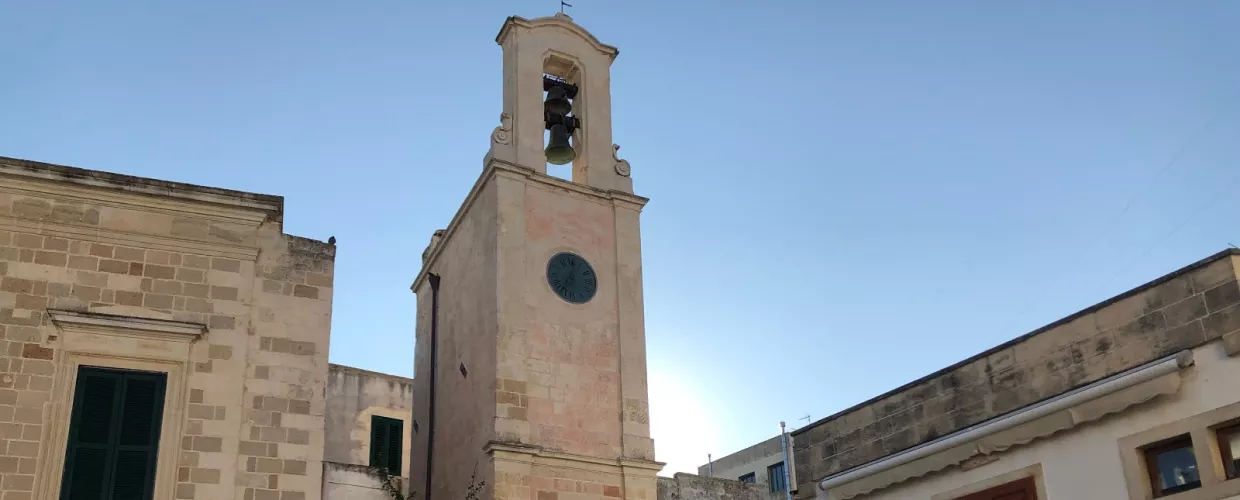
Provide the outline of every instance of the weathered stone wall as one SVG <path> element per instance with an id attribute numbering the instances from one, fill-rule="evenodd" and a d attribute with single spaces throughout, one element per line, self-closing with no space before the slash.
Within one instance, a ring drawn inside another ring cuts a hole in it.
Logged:
<path id="1" fill-rule="evenodd" d="M 340 464 L 369 465 L 371 424 L 372 416 L 376 415 L 400 420 L 404 423 L 403 432 L 404 443 L 402 464 L 409 464 L 412 415 L 412 379 L 369 371 L 331 363 L 327 382 L 325 446 L 323 460 Z"/>
<path id="2" fill-rule="evenodd" d="M 640 204 L 620 202 L 542 175 L 530 180 L 531 171 L 507 167 L 485 172 L 453 225 L 431 244 L 425 271 L 441 276 L 433 496 L 462 496 L 476 465 L 477 480 L 487 482 L 482 494 L 510 500 L 541 496 L 553 499 L 561 493 L 588 493 L 599 499 L 615 494 L 634 499 L 653 496 L 658 465 L 654 463 L 646 410 L 645 361 L 640 286 L 640 242 L 636 231 Z M 421 478 L 426 466 L 432 291 L 429 278 L 419 278 L 414 286 L 419 298 L 413 418 L 421 430 L 415 432 L 412 478 Z M 545 281 L 545 265 L 554 252 L 569 248 L 591 260 L 601 283 L 597 296 L 587 304 L 571 305 L 556 297 Z M 463 363 L 468 369 L 467 377 L 458 370 Z"/>
<path id="3" fill-rule="evenodd" d="M 489 489 L 495 482 L 484 448 L 494 437 L 496 407 L 493 395 L 497 392 L 496 259 L 497 218 L 495 188 L 491 185 L 483 187 L 469 205 L 455 230 L 438 244 L 443 248 L 438 258 L 429 264 L 428 271 L 440 276 L 440 303 L 438 321 L 438 357 L 436 369 L 436 399 L 433 409 L 429 403 L 432 290 L 428 279 L 423 279 L 416 288 L 418 308 L 414 389 L 414 420 L 419 425 L 413 436 L 412 452 L 411 489 L 416 492 L 424 491 L 430 410 L 436 412 L 431 496 L 435 498 L 464 498 L 471 474 L 477 471 L 479 481 L 485 481 Z"/>
<path id="4" fill-rule="evenodd" d="M 1182 385 L 1176 394 L 1162 397 L 1086 425 L 1079 426 L 1020 446 L 978 457 L 958 467 L 953 467 L 857 497 L 866 500 L 953 499 L 1024 476 L 1036 476 L 1042 499 L 1067 499 L 1114 500 L 1142 498 L 1141 492 L 1127 489 L 1122 458 L 1123 447 L 1122 440 L 1126 437 L 1239 402 L 1240 396 L 1228 382 L 1240 378 L 1240 359 L 1228 356 L 1216 340 L 1193 349 L 1194 366 L 1182 370 Z"/>
<path id="5" fill-rule="evenodd" d="M 644 327 L 642 315 L 638 200 L 619 200 L 595 191 L 526 171 L 500 171 L 493 181 L 498 187 L 501 225 L 499 276 L 500 317 L 499 374 L 503 387 L 497 398 L 497 428 L 503 441 L 563 457 L 542 467 L 526 467 L 520 463 L 532 458 L 506 455 L 496 459 L 498 469 L 513 471 L 498 478 L 496 498 L 511 499 L 560 494 L 565 469 L 585 468 L 587 463 L 612 463 L 609 467 L 595 467 L 594 474 L 571 477 L 583 484 L 575 498 L 603 498 L 616 491 L 626 498 L 647 498 L 654 494 L 657 464 L 642 461 L 655 457 L 648 422 Z M 549 259 L 563 250 L 574 252 L 590 262 L 599 283 L 596 295 L 584 304 L 571 304 L 558 297 L 545 280 Z M 621 464 L 632 459 L 631 470 Z"/>
<path id="6" fill-rule="evenodd" d="M 323 465 L 322 500 L 393 500 L 391 493 L 382 486 L 383 479 L 371 468 L 359 465 L 347 464 L 325 461 Z M 403 489 L 404 483 L 399 484 Z"/>
<path id="7" fill-rule="evenodd" d="M 176 426 L 165 426 L 161 446 L 180 449 L 157 464 L 157 497 L 182 499 L 311 500 L 319 498 L 323 435 L 323 389 L 327 371 L 334 246 L 281 234 L 281 198 L 171 183 L 0 158 L 0 444 L 0 483 L 6 499 L 43 498 L 60 489 L 60 471 L 53 465 L 62 459 L 68 419 L 55 420 L 73 400 L 52 387 L 66 389 L 76 375 L 66 358 L 88 359 L 87 364 L 109 366 L 129 361 L 103 355 L 122 337 L 96 336 L 96 346 L 64 345 L 65 332 L 50 320 L 49 309 L 194 323 L 205 326 L 207 332 L 189 346 L 188 359 L 159 362 L 184 373 L 184 384 L 166 387 L 184 406 L 164 408 Z M 142 362 L 143 353 L 131 350 L 125 355 Z M 144 345 L 157 350 L 165 347 L 157 340 Z"/>
<path id="8" fill-rule="evenodd" d="M 855 467 L 1167 355 L 1201 345 L 1240 329 L 1240 286 L 1236 285 L 1240 251 L 1227 251 L 1214 256 L 889 393 L 796 431 L 794 446 L 800 497 L 814 496 L 813 483 L 835 473 Z"/>
<path id="9" fill-rule="evenodd" d="M 331 298 L 335 248 L 316 241 L 287 236 L 278 241 L 271 239 L 272 247 L 260 250 L 253 287 L 252 326 L 249 330 L 243 400 L 244 416 L 238 448 L 238 473 L 235 498 L 260 500 L 272 497 L 279 490 L 281 498 L 313 498 L 321 489 L 321 464 L 324 445 L 324 402 L 331 318 Z"/>
<path id="10" fill-rule="evenodd" d="M 683 473 L 677 473 L 672 478 L 662 477 L 658 478 L 657 491 L 657 500 L 768 500 L 762 489 L 755 485 L 748 484 L 733 480 L 706 477 Z"/>
<path id="11" fill-rule="evenodd" d="M 501 394 L 497 402 L 513 420 L 526 421 L 528 432 L 516 434 L 522 442 L 564 452 L 607 458 L 621 457 L 621 418 L 618 313 L 616 309 L 614 209 L 594 199 L 569 196 L 537 184 L 501 178 L 496 181 L 507 189 L 502 190 L 505 220 L 523 219 L 514 225 L 525 230 L 506 234 L 506 242 L 515 245 L 504 254 L 514 259 L 503 264 L 520 266 L 500 284 L 506 287 L 503 322 L 505 329 L 502 345 L 506 362 L 500 367 L 500 376 L 520 389 L 509 393 L 521 399 L 515 406 Z M 589 261 L 600 279 L 597 296 L 583 305 L 570 305 L 553 293 L 545 278 L 547 263 L 557 251 L 571 250 Z"/>

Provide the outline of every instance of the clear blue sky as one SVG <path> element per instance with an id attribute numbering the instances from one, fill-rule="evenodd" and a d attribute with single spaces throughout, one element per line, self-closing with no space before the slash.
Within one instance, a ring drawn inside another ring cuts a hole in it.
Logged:
<path id="1" fill-rule="evenodd" d="M 1240 240 L 1240 2 L 1142 0 L 1031 2 L 698 2 L 574 0 L 574 19 L 622 52 L 613 69 L 615 138 L 633 167 L 636 191 L 652 199 L 643 216 L 647 325 L 656 446 L 671 470 L 683 470 L 775 434 L 778 421 L 825 416 L 1220 250 Z M 286 232 L 338 242 L 332 361 L 405 375 L 412 373 L 414 297 L 408 290 L 431 232 L 447 223 L 476 177 L 500 108 L 500 49 L 492 40 L 506 15 L 550 15 L 556 1 L 25 2 L 0 5 L 0 155 L 286 196 Z"/>

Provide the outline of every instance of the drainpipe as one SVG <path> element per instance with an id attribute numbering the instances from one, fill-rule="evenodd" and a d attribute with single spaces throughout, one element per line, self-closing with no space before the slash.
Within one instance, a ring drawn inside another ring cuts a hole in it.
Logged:
<path id="1" fill-rule="evenodd" d="M 781 421 L 780 426 L 781 446 L 784 466 L 783 469 L 785 488 L 785 500 L 792 500 L 792 493 L 794 486 L 792 485 L 790 472 L 792 465 L 789 455 L 788 436 L 786 431 L 785 422 Z"/>
<path id="2" fill-rule="evenodd" d="M 430 334 L 430 363 L 428 408 L 429 412 L 427 436 L 428 440 L 426 462 L 425 490 L 422 496 L 424 500 L 431 500 L 433 469 L 433 454 L 436 408 L 436 382 L 438 350 L 438 323 L 440 276 L 432 273 L 427 275 L 432 289 L 432 308 Z"/>

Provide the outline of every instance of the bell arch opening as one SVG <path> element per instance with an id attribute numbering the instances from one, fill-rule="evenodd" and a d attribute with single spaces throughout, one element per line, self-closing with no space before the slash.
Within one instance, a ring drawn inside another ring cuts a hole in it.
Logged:
<path id="1" fill-rule="evenodd" d="M 580 67 L 571 56 L 549 52 L 544 58 L 542 81 L 544 130 L 543 141 L 548 174 L 556 177 L 575 182 L 581 182 L 585 179 L 578 173 L 584 166 L 583 118 L 579 115 L 584 108 L 581 104 L 582 95 L 578 82 L 580 78 Z"/>

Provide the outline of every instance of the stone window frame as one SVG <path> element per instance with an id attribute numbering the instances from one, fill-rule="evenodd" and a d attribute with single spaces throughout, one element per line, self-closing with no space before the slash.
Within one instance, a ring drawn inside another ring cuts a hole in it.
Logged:
<path id="1" fill-rule="evenodd" d="M 933 495 L 930 500 L 954 500 L 1010 483 L 1026 479 L 1032 479 L 1034 484 L 1038 500 L 1048 500 L 1043 471 L 1040 462 L 1032 465 L 994 476 L 971 484 Z"/>
<path id="2" fill-rule="evenodd" d="M 1129 497 L 1135 500 L 1219 500 L 1240 494 L 1240 478 L 1227 480 L 1216 430 L 1235 424 L 1240 417 L 1240 401 L 1230 404 L 1120 438 L 1118 444 L 1125 481 Z M 1157 497 L 1154 494 L 1145 452 L 1146 448 L 1182 435 L 1187 435 L 1191 438 L 1201 483 L 1199 488 Z"/>
<path id="3" fill-rule="evenodd" d="M 34 500 L 58 500 L 60 496 L 71 413 L 79 369 L 84 366 L 163 373 L 166 377 L 164 405 L 155 470 L 154 498 L 173 498 L 177 480 L 176 475 L 188 399 L 188 384 L 191 347 L 205 335 L 206 325 L 169 320 L 72 311 L 48 310 L 48 314 L 56 328 L 56 334 L 47 336 L 46 343 L 59 346 L 52 390 L 52 399 L 46 407 L 46 422 L 41 437 Z M 134 349 L 139 343 L 144 348 Z"/>

